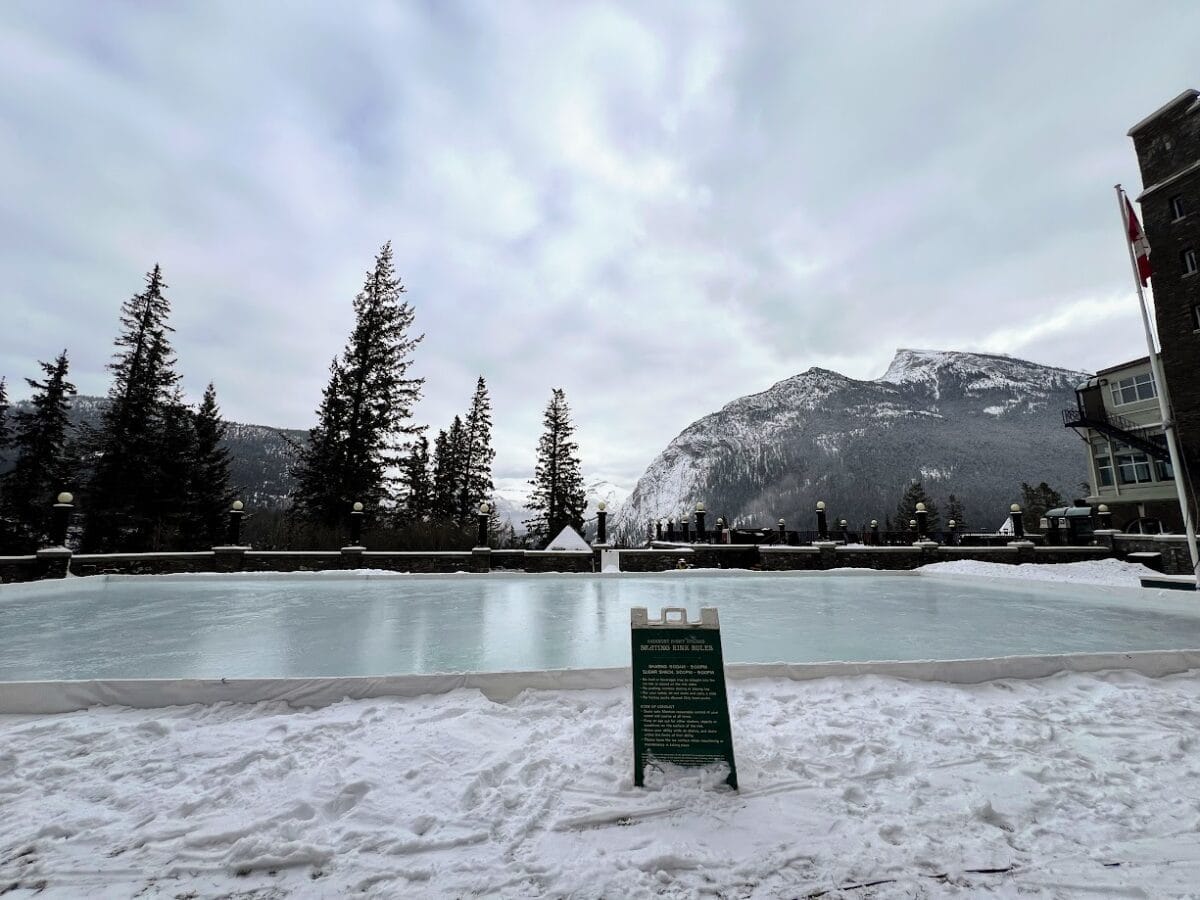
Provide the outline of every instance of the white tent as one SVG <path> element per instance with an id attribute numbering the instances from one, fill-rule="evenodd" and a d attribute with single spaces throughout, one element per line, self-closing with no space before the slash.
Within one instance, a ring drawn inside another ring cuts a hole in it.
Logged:
<path id="1" fill-rule="evenodd" d="M 569 524 L 547 545 L 546 549 L 553 551 L 591 551 L 591 547 Z"/>

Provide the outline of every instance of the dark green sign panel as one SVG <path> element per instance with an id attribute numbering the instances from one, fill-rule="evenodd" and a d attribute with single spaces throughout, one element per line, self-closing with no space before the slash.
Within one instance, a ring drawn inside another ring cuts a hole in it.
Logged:
<path id="1" fill-rule="evenodd" d="M 649 620 L 646 608 L 631 609 L 635 785 L 643 786 L 645 766 L 658 762 L 686 766 L 702 766 L 725 761 L 730 769 L 726 782 L 736 790 L 737 784 L 717 610 L 713 608 L 702 609 L 699 623 L 688 623 L 685 609 L 665 608 L 658 620 Z"/>

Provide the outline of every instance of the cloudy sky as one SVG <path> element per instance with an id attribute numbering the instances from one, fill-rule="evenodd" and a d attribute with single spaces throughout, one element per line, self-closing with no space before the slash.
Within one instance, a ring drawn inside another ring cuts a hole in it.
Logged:
<path id="1" fill-rule="evenodd" d="M 66 345 L 80 391 L 103 394 L 118 308 L 158 261 L 170 286 L 180 370 L 193 398 L 213 379 L 227 417 L 294 428 L 310 426 L 328 366 L 351 328 L 351 301 L 379 245 L 390 239 L 424 338 L 414 368 L 428 380 L 417 418 L 437 429 L 466 406 L 477 374 L 488 378 L 496 414 L 497 476 L 527 479 L 549 389 L 566 388 L 588 474 L 630 486 L 656 452 L 695 417 L 814 365 L 877 378 L 897 347 L 986 350 L 1090 370 L 1145 353 L 1111 186 L 1141 184 L 1127 128 L 1187 87 L 1199 87 L 1200 4 L 1139 2 L 628 2 L 89 3 L 8 0 L 0 8 L 0 371 L 13 384 Z"/>

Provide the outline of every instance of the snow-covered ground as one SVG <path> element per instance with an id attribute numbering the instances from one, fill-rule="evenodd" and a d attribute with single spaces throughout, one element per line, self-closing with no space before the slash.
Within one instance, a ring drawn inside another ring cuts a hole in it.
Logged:
<path id="1" fill-rule="evenodd" d="M 195 706 L 143 711 L 109 708 L 57 716 L 0 718 L 0 892 L 16 897 L 315 897 L 764 897 L 1062 896 L 1195 897 L 1200 889 L 1200 673 L 1150 679 L 1127 671 L 968 685 L 908 682 L 874 676 L 799 682 L 763 679 L 730 683 L 740 794 L 715 786 L 715 773 L 673 771 L 642 791 L 631 784 L 631 717 L 629 689 L 529 692 L 504 705 L 469 691 L 407 699 L 344 702 L 317 710 L 293 710 L 279 704 Z"/>
<path id="2" fill-rule="evenodd" d="M 1113 559 L 1103 559 L 1057 564 L 1012 564 L 965 560 L 935 563 L 924 566 L 915 571 L 925 575 L 956 575 L 986 578 L 1024 579 L 1039 581 L 1105 585 L 1121 587 L 1140 587 L 1140 577 L 1158 574 L 1142 565 Z"/>

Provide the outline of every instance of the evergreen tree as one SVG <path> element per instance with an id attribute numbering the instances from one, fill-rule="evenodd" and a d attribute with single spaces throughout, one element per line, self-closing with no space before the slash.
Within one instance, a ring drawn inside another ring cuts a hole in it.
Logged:
<path id="1" fill-rule="evenodd" d="M 912 480 L 905 490 L 896 508 L 895 517 L 897 530 L 905 530 L 909 527 L 909 523 L 916 518 L 916 503 L 925 503 L 927 515 L 927 533 L 932 533 L 938 531 L 940 527 L 940 519 L 938 509 L 934 501 L 926 492 L 920 480 Z"/>
<path id="2" fill-rule="evenodd" d="M 449 431 L 440 432 L 435 443 L 435 455 L 433 481 L 433 504 L 435 516 L 441 520 L 463 524 L 460 514 L 461 493 L 463 489 L 467 442 L 465 428 L 460 416 L 455 416 Z"/>
<path id="3" fill-rule="evenodd" d="M 6 382 L 4 378 L 0 376 L 0 454 L 8 447 L 11 440 L 11 427 L 9 421 L 9 403 L 8 403 Z"/>
<path id="4" fill-rule="evenodd" d="M 52 363 L 39 362 L 45 376 L 44 380 L 25 379 L 33 392 L 29 409 L 18 412 L 14 417 L 12 444 L 17 454 L 14 467 L 4 478 L 4 518 L 11 524 L 19 543 L 31 549 L 46 538 L 49 530 L 52 504 L 59 491 L 73 487 L 76 475 L 69 441 L 69 408 L 76 389 L 67 379 L 69 364 L 65 349 Z"/>
<path id="5" fill-rule="evenodd" d="M 206 389 L 198 409 L 190 416 L 192 428 L 192 448 L 188 460 L 189 486 L 182 529 L 183 544 L 190 547 L 210 547 L 222 541 L 225 515 L 233 498 L 229 470 L 230 458 L 228 449 L 223 445 L 227 427 L 221 417 L 214 386 L 211 382 Z"/>
<path id="6" fill-rule="evenodd" d="M 93 470 L 87 486 L 87 512 L 84 539 L 87 550 L 144 550 L 152 546 L 160 529 L 157 519 L 163 508 L 155 499 L 172 491 L 162 480 L 165 462 L 161 437 L 165 420 L 170 415 L 179 379 L 169 336 L 173 330 L 167 323 L 170 309 L 160 268 L 157 264 L 146 277 L 146 287 L 123 304 L 120 317 L 121 330 L 115 342 L 117 351 L 108 367 L 114 376 L 99 429 L 87 442 Z"/>
<path id="7" fill-rule="evenodd" d="M 353 501 L 361 501 L 371 511 L 391 495 L 386 482 L 389 469 L 399 465 L 402 451 L 419 429 L 410 423 L 413 404 L 418 400 L 423 379 L 408 378 L 412 351 L 422 338 L 408 335 L 414 317 L 410 305 L 401 299 L 405 290 L 394 270 L 390 241 L 382 247 L 354 302 L 356 323 L 341 357 L 334 361 L 318 414 L 318 421 L 300 458 L 294 500 L 300 513 L 315 522 L 334 527 L 343 522 Z"/>
<path id="8" fill-rule="evenodd" d="M 957 528 L 961 528 L 965 522 L 965 518 L 961 501 L 957 498 L 955 494 L 951 493 L 947 499 L 947 507 L 946 514 L 948 520 L 954 520 Z"/>
<path id="9" fill-rule="evenodd" d="M 495 452 L 491 444 L 491 430 L 492 424 L 490 399 L 484 378 L 479 376 L 470 409 L 463 426 L 461 477 L 458 510 L 459 522 L 464 524 L 472 521 L 479 504 L 488 499 L 494 489 L 492 478 L 492 468 Z"/>
<path id="10" fill-rule="evenodd" d="M 412 444 L 408 454 L 401 464 L 400 484 L 404 516 L 410 522 L 426 522 L 432 513 L 433 489 L 431 480 L 428 438 L 421 434 Z"/>
<path id="11" fill-rule="evenodd" d="M 544 416 L 544 431 L 539 443 L 534 477 L 530 482 L 532 489 L 528 506 L 536 514 L 526 522 L 529 540 L 539 546 L 551 539 L 567 524 L 581 531 L 586 502 L 577 444 L 572 440 L 574 429 L 563 390 L 554 388 Z"/>
<path id="12" fill-rule="evenodd" d="M 1040 530 L 1040 519 L 1044 517 L 1047 510 L 1065 505 L 1061 494 L 1043 481 L 1035 487 L 1025 482 L 1020 484 L 1022 499 L 1022 516 L 1025 530 L 1035 532 Z"/>

